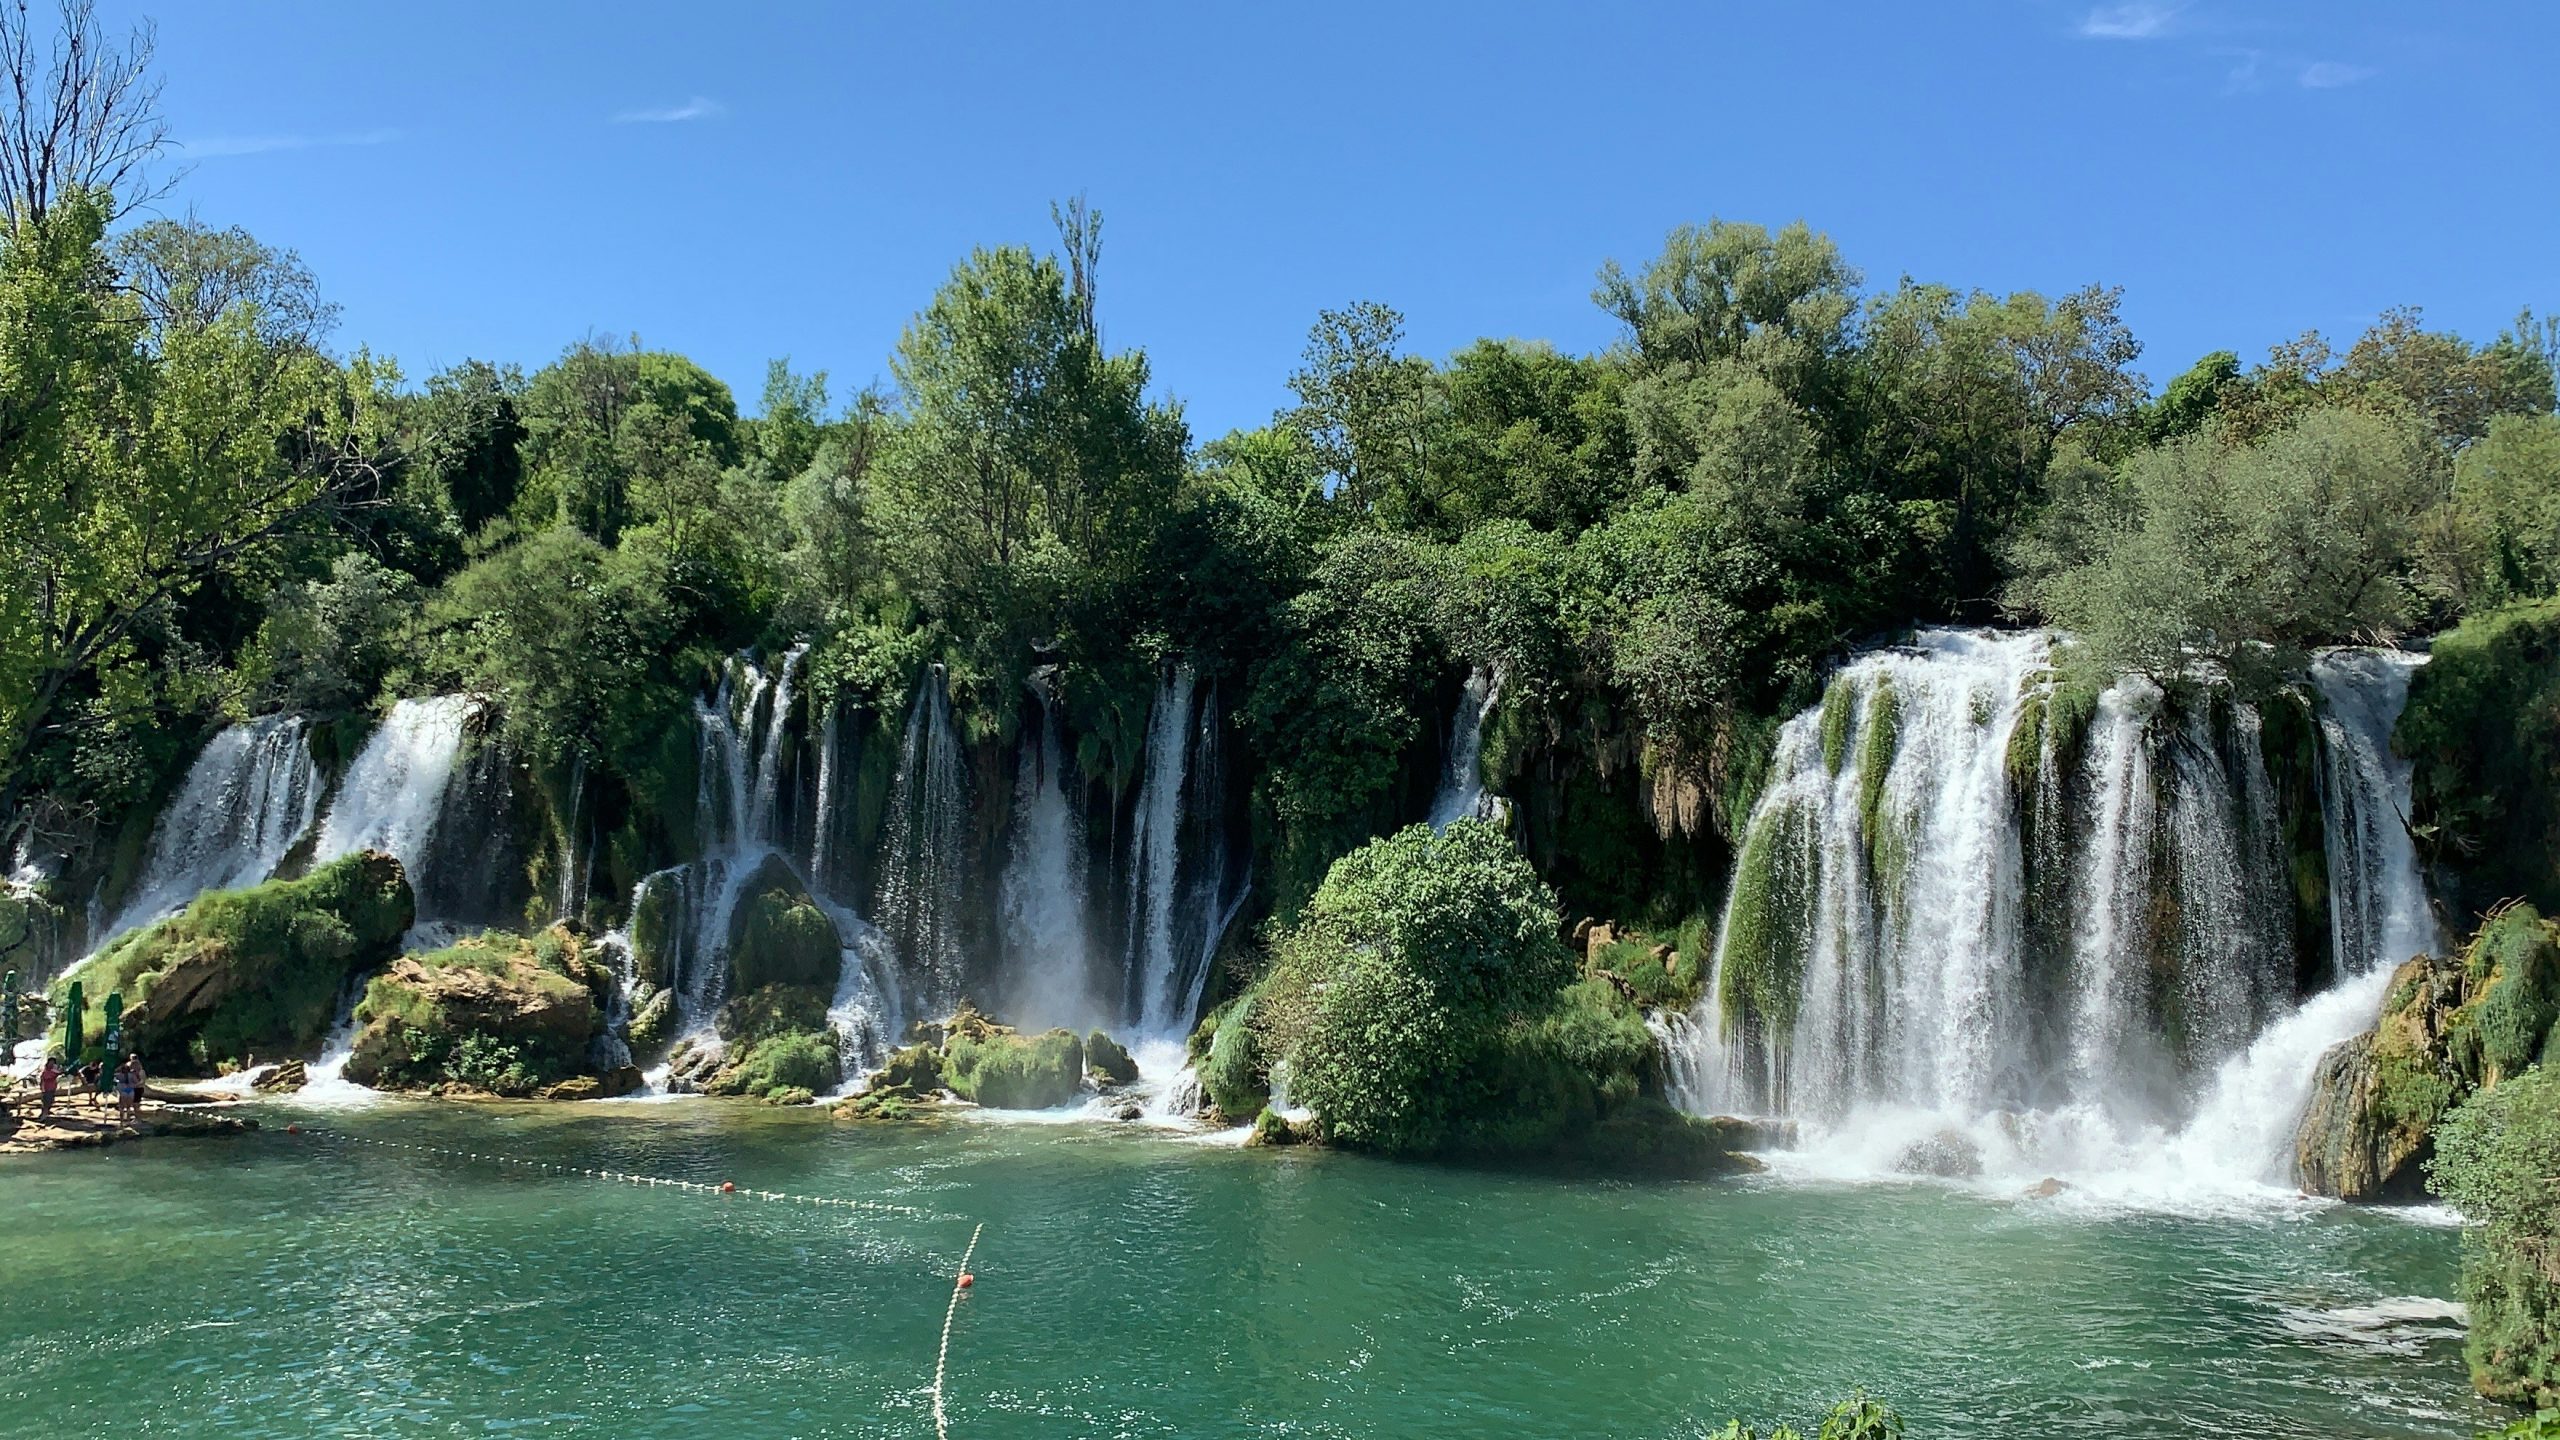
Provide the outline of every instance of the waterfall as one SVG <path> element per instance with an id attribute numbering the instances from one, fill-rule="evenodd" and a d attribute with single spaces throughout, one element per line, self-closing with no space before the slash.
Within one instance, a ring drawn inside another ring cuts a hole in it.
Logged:
<path id="1" fill-rule="evenodd" d="M 1241 876 L 1231 864 L 1225 810 L 1227 784 L 1221 735 L 1223 723 L 1214 688 L 1203 691 L 1193 666 L 1183 661 L 1169 667 L 1151 710 L 1144 771 L 1127 852 L 1127 1009 L 1137 1040 L 1179 1039 L 1191 1029 L 1218 945 L 1245 898 Z"/>
<path id="2" fill-rule="evenodd" d="M 1175 965 L 1173 932 L 1180 858 L 1180 808 L 1189 756 L 1189 717 L 1198 679 L 1187 660 L 1168 668 L 1151 708 L 1144 760 L 1145 766 L 1129 843 L 1127 914 L 1130 958 L 1125 972 L 1132 990 L 1131 1012 L 1143 1037 L 1168 1031 L 1180 1022 L 1170 1019 Z"/>
<path id="3" fill-rule="evenodd" d="M 1693 1109 L 1772 1112 L 1800 1121 L 1808 1146 L 1848 1172 L 1891 1169 L 1914 1140 L 1952 1131 L 1996 1173 L 2138 1174 L 2230 1189 L 2280 1180 L 2319 1053 L 2371 1022 L 2390 967 L 2436 938 L 2406 825 L 2408 769 L 2388 747 L 2415 660 L 2365 651 L 2328 652 L 2315 663 L 2331 885 L 2342 981 L 2296 1005 L 2290 885 L 2258 713 L 2209 672 L 2182 678 L 2174 694 L 2132 675 L 2096 694 L 2075 734 L 2049 635 L 1932 631 L 1846 666 L 1823 703 L 1782 727 L 1767 783 L 1744 832 L 1708 995 L 1693 1014 L 1658 1019 L 1676 1097 Z"/>
<path id="4" fill-rule="evenodd" d="M 109 935 L 173 914 L 203 892 L 240 888 L 266 880 L 313 823 L 323 782 L 309 754 L 306 721 L 295 715 L 273 715 L 227 727 L 215 734 L 189 770 L 186 780 L 156 822 L 138 881 L 112 925 L 93 938 L 102 945 Z"/>
<path id="5" fill-rule="evenodd" d="M 2393 754 L 2390 741 L 2422 654 L 2339 648 L 2316 655 L 2310 672 L 2320 703 L 2323 819 L 2338 980 L 2273 1025 L 2226 1065 L 2180 1142 L 2183 1162 L 2281 1185 L 2292 1177 L 2293 1139 L 2310 1097 L 2316 1065 L 2325 1051 L 2375 1025 L 2393 970 L 2413 955 L 2438 952 L 2441 945 L 2407 820 L 2411 796 L 2411 764 Z"/>
<path id="6" fill-rule="evenodd" d="M 962 943 L 963 884 L 970 824 L 965 766 L 950 710 L 944 674 L 937 665 L 919 687 L 909 710 L 897 769 L 893 777 L 874 913 L 901 961 L 905 982 L 930 1014 L 943 1014 L 960 999 L 966 964 Z"/>
<path id="7" fill-rule="evenodd" d="M 388 852 L 400 860 L 421 900 L 420 915 L 424 920 L 430 849 L 463 748 L 466 726 L 475 712 L 475 702 L 464 694 L 400 700 L 370 736 L 343 777 L 321 827 L 313 864 L 323 863 L 366 848 Z"/>
<path id="8" fill-rule="evenodd" d="M 2332 931 L 2341 974 L 2392 968 L 2413 955 L 2436 951 L 2438 939 L 2415 849 L 2407 830 L 2412 766 L 2391 751 L 2391 736 L 2423 656 L 2361 649 L 2325 651 L 2315 658 L 2311 673 L 2322 702 L 2320 726 L 2324 741 L 2324 825 L 2332 879 Z"/>
<path id="9" fill-rule="evenodd" d="M 1084 828 L 1078 807 L 1067 793 L 1060 721 L 1045 684 L 1034 681 L 1040 717 L 1036 736 L 1026 737 L 1018 758 L 1011 845 L 1000 888 L 1007 1017 L 1024 1028 L 1089 1027 L 1107 1020 L 1098 990 L 1089 935 Z"/>
<path id="10" fill-rule="evenodd" d="M 1500 674 L 1479 666 L 1469 674 L 1454 709 L 1444 752 L 1443 772 L 1428 819 L 1435 830 L 1444 830 L 1458 818 L 1491 818 L 1498 812 L 1499 800 L 1486 794 L 1481 771 L 1482 728 L 1500 694 Z"/>

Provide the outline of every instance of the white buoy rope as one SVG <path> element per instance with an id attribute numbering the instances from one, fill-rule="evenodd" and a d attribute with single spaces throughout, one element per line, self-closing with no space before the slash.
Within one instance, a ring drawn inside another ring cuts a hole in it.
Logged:
<path id="1" fill-rule="evenodd" d="M 938 1440 L 948 1440 L 949 1428 L 944 1402 L 947 1361 L 953 1327 L 958 1307 L 965 1293 L 973 1284 L 970 1262 L 983 1227 L 982 1223 L 975 1226 L 957 1270 L 943 1328 L 932 1389 L 932 1407 Z"/>
<path id="2" fill-rule="evenodd" d="M 287 1127 L 287 1134 L 315 1136 L 394 1152 L 456 1160 L 703 1195 L 891 1215 L 924 1220 L 958 1220 L 966 1217 L 923 1208 L 864 1200 L 745 1188 L 726 1181 L 717 1183 L 528 1159 L 516 1156 L 376 1138 L 348 1132 L 293 1124 Z"/>

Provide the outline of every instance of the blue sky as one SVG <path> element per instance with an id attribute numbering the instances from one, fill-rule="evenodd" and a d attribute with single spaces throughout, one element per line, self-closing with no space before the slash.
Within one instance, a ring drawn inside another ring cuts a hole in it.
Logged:
<path id="1" fill-rule="evenodd" d="M 1991 290 L 2121 284 L 2155 384 L 2217 346 L 2252 356 L 2309 326 L 2349 336 L 2391 303 L 2485 340 L 2526 304 L 2560 309 L 2560 191 L 2551 183 L 2560 6 L 2543 3 L 2056 3 L 2050 0 L 1851 4 L 1092 5 L 142 4 L 105 0 L 107 19 L 157 18 L 167 113 L 191 171 L 165 204 L 299 250 L 344 312 L 338 341 L 396 355 L 414 378 L 470 356 L 539 365 L 584 332 L 628 333 L 695 357 L 755 404 L 767 358 L 784 355 L 849 387 L 885 373 L 897 331 L 972 244 L 1051 241 L 1047 201 L 1083 190 L 1106 217 L 1100 305 L 1107 340 L 1149 351 L 1159 390 L 1184 401 L 1202 438 L 1269 417 L 1318 307 L 1374 297 L 1406 312 L 1414 349 L 1440 355 L 1484 334 L 1598 348 L 1614 333 L 1587 297 L 1603 259 L 1641 260 L 1681 221 L 1807 219 L 1878 285 L 1902 275 Z"/>

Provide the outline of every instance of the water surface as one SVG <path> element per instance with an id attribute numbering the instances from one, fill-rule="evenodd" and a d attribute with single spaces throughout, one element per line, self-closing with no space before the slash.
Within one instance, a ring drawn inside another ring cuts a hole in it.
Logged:
<path id="1" fill-rule="evenodd" d="M 822 1115 L 692 1102 L 559 1109 L 385 1105 L 311 1121 L 363 1137 L 802 1194 L 869 1198 L 926 1213 L 887 1215 L 681 1193 L 271 1130 L 238 1143 L 170 1144 L 0 1163 L 0 1434 L 257 1436 L 515 1434 L 663 1437 L 930 1435 L 929 1387 L 954 1265 L 974 1223 L 986 1225 L 949 1357 L 954 1436 L 1699 1436 L 1731 1417 L 1801 1417 L 1860 1383 L 1904 1409 L 1917 1436 L 2464 1435 L 2491 1417 L 2470 1397 L 2444 1300 L 2455 1292 L 2456 1233 L 2387 1216 L 2298 1205 L 2189 1217 L 1937 1186 L 1766 1179 L 1734 1184 L 1633 1185 L 1381 1163 L 1333 1153 L 1243 1151 L 1100 1124 L 833 1125 Z"/>

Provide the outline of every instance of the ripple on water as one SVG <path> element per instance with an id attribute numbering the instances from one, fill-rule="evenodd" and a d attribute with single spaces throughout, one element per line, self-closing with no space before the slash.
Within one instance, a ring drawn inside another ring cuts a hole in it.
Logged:
<path id="1" fill-rule="evenodd" d="M 472 1431 L 614 1436 L 915 1435 L 954 1264 L 974 1222 L 988 1226 L 954 1339 L 950 1384 L 956 1429 L 973 1435 L 1473 1435 L 1494 1433 L 1693 1437 L 1732 1416 L 1799 1419 L 1855 1385 L 1893 1399 L 1925 1434 L 2455 1436 L 2485 1418 L 2464 1384 L 2452 1295 L 2458 1244 L 2449 1230 L 2341 1210 L 2179 1214 L 2040 1201 L 1952 1185 L 1855 1183 L 1781 1174 L 1740 1185 L 1621 1184 L 1180 1144 L 1128 1124 L 835 1126 L 820 1115 L 709 1103 L 596 1109 L 384 1105 L 329 1123 L 379 1137 L 598 1168 L 918 1206 L 922 1219 L 703 1197 L 269 1132 L 236 1145 L 37 1158 L 14 1171 L 0 1273 L 46 1306 L 0 1305 L 0 1411 L 32 1433 L 279 1435 Z"/>

